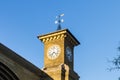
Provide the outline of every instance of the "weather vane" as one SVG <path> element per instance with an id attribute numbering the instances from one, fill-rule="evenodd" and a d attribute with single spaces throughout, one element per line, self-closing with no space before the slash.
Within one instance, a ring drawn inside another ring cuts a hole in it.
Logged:
<path id="1" fill-rule="evenodd" d="M 61 30 L 61 23 L 65 21 L 64 20 L 60 18 L 65 15 L 63 14 L 59 14 L 61 15 L 56 16 L 56 19 L 55 24 L 58 24 L 57 30 Z"/>

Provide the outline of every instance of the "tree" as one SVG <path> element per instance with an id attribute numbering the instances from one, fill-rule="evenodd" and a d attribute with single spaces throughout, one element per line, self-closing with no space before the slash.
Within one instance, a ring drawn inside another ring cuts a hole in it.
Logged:
<path id="1" fill-rule="evenodd" d="M 113 69 L 115 69 L 119 70 L 120 68 L 120 55 L 118 55 L 118 56 L 114 58 L 112 62 L 115 67 L 111 68 Z"/>
<path id="2" fill-rule="evenodd" d="M 116 70 L 114 69 L 119 70 L 120 70 L 120 55 L 119 55 L 116 57 L 111 61 L 109 62 L 112 62 L 113 66 L 114 67 L 108 69 L 111 71 L 112 70 Z M 120 53 L 120 47 L 119 45 L 118 50 Z M 120 77 L 117 79 L 120 80 Z"/>
<path id="3" fill-rule="evenodd" d="M 115 69 L 120 69 L 120 55 L 118 55 L 118 56 L 114 58 L 112 62 L 115 67 Z M 120 45 L 118 48 L 118 51 L 120 51 Z"/>
<path id="4" fill-rule="evenodd" d="M 114 67 L 109 68 L 110 72 L 112 70 L 118 69 L 116 70 L 120 70 L 120 55 L 119 55 L 115 57 L 114 57 L 112 61 L 108 61 L 111 62 L 112 62 L 113 66 Z M 119 45 L 118 50 L 120 53 L 120 47 Z"/>

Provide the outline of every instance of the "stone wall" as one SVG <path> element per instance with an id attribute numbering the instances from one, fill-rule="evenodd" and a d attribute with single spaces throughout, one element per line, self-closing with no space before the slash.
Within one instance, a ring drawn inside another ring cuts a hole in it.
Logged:
<path id="1" fill-rule="evenodd" d="M 3 64 L 8 68 L 17 76 L 19 80 L 52 80 L 46 73 L 41 70 L 31 63 L 17 54 L 13 51 L 2 44 L 0 42 L 0 62 L 1 64 L 0 65 Z"/>

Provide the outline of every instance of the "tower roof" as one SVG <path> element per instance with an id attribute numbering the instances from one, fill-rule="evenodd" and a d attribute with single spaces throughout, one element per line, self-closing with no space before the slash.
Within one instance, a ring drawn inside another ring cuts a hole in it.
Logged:
<path id="1" fill-rule="evenodd" d="M 68 29 L 62 29 L 64 30 L 60 30 L 53 32 L 49 33 L 38 36 L 38 37 L 43 43 L 53 40 L 67 37 L 67 36 L 71 39 L 75 46 L 79 45 L 80 43 L 73 35 Z"/>

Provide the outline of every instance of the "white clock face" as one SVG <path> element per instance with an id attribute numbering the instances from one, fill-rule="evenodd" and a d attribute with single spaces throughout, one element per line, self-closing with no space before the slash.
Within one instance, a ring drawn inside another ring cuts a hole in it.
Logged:
<path id="1" fill-rule="evenodd" d="M 66 47 L 66 55 L 69 61 L 72 62 L 72 51 L 70 47 Z"/>
<path id="2" fill-rule="evenodd" d="M 53 45 L 49 47 L 47 53 L 48 58 L 51 59 L 56 59 L 60 54 L 61 50 L 59 45 Z"/>

